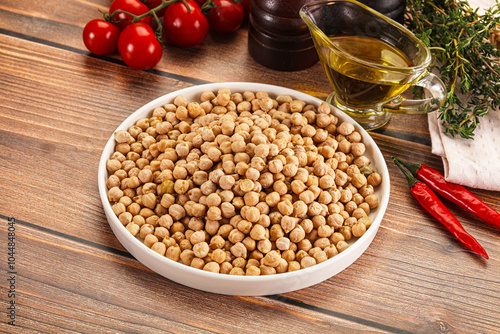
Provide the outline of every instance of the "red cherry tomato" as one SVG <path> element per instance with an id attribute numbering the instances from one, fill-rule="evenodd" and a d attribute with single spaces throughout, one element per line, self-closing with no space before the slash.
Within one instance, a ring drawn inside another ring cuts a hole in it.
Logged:
<path id="1" fill-rule="evenodd" d="M 229 33 L 234 31 L 238 29 L 241 25 L 244 19 L 244 10 L 241 3 L 236 3 L 231 0 L 213 0 L 213 7 L 207 11 L 206 16 L 209 22 L 210 28 L 215 31 L 221 33 Z"/>
<path id="2" fill-rule="evenodd" d="M 85 45 L 89 51 L 97 55 L 110 55 L 116 53 L 117 49 L 118 40 L 120 33 L 120 29 L 114 24 L 101 19 L 94 19 L 86 24 L 83 31 L 83 40 Z"/>
<path id="3" fill-rule="evenodd" d="M 146 70 L 154 67 L 160 60 L 162 56 L 162 46 L 157 39 L 153 30 L 148 24 L 141 22 L 128 25 L 121 33 L 118 42 L 118 50 L 124 62 L 130 67 L 139 70 Z"/>
<path id="4" fill-rule="evenodd" d="M 207 36 L 209 29 L 209 25 L 207 19 L 196 2 L 192 0 L 185 0 L 191 10 L 189 11 L 183 1 L 174 3 L 168 7 L 164 15 L 163 26 L 164 35 L 167 41 L 173 44 L 183 47 L 190 47 L 201 43 Z"/>
<path id="5" fill-rule="evenodd" d="M 149 7 L 147 8 L 153 9 L 157 7 L 162 4 L 162 0 L 148 0 L 143 2 Z M 156 12 L 156 14 L 158 17 L 162 17 L 164 14 L 166 10 L 166 7 L 160 10 L 161 11 Z"/>
<path id="6" fill-rule="evenodd" d="M 138 0 L 114 0 L 110 6 L 109 13 L 112 14 L 117 10 L 122 10 L 130 13 L 136 15 L 141 15 L 149 11 L 149 7 L 144 4 Z M 124 20 L 116 23 L 119 28 L 123 30 L 126 26 L 130 24 L 132 18 L 130 15 L 123 13 L 118 13 L 113 17 L 113 21 Z M 151 23 L 151 16 L 148 16 L 136 22 L 143 22 L 149 24 Z"/>

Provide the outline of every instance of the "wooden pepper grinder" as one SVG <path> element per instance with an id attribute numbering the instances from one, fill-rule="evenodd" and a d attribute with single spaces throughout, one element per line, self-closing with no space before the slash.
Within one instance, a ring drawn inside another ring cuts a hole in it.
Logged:
<path id="1" fill-rule="evenodd" d="M 248 41 L 248 49 L 251 56 L 259 63 L 271 69 L 283 71 L 296 71 L 306 69 L 318 62 L 318 56 L 313 43 L 312 38 L 307 27 L 298 14 L 302 6 L 314 0 L 252 0 L 249 18 Z M 359 0 L 363 3 L 397 21 L 402 22 L 406 6 L 406 0 Z"/>
<path id="2" fill-rule="evenodd" d="M 312 0 L 251 0 L 251 11 L 249 17 L 248 42 L 249 53 L 256 61 L 269 68 L 282 71 L 295 71 L 305 69 L 313 65 L 319 60 L 311 36 L 307 27 L 299 16 L 299 11 L 302 6 L 307 3 L 312 2 Z"/>

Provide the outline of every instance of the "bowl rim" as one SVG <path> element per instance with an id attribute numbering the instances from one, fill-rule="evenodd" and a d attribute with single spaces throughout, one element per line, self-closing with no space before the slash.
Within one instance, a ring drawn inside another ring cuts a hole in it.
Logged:
<path id="1" fill-rule="evenodd" d="M 323 262 L 310 267 L 291 272 L 280 273 L 272 275 L 244 276 L 215 273 L 191 267 L 172 260 L 153 251 L 129 232 L 114 213 L 107 196 L 106 181 L 108 177 L 106 162 L 114 151 L 115 144 L 114 133 L 119 130 L 126 130 L 142 116 L 152 112 L 154 108 L 171 102 L 176 96 L 196 93 L 198 95 L 205 91 L 216 91 L 221 88 L 229 88 L 233 92 L 250 91 L 254 92 L 263 91 L 267 92 L 272 96 L 282 94 L 287 94 L 297 99 L 318 105 L 323 101 L 306 93 L 277 85 L 248 82 L 223 82 L 198 85 L 173 91 L 157 98 L 147 103 L 128 116 L 113 132 L 107 141 L 100 158 L 98 170 L 98 187 L 99 193 L 107 219 L 116 237 L 118 232 L 130 243 L 129 247 L 120 242 L 137 260 L 136 254 L 130 249 L 132 245 L 136 247 L 164 265 L 173 267 L 173 270 L 179 270 L 188 275 L 193 275 L 208 279 L 216 278 L 220 282 L 257 282 L 262 283 L 293 278 L 317 272 L 342 261 L 356 253 L 357 249 L 365 247 L 352 261 L 328 278 L 333 276 L 347 268 L 363 254 L 375 236 L 383 218 L 388 205 L 390 193 L 390 180 L 387 166 L 382 153 L 373 139 L 360 125 L 349 116 L 334 108 L 335 115 L 339 117 L 339 121 L 347 121 L 354 125 L 357 131 L 361 132 L 363 144 L 371 149 L 370 157 L 380 165 L 377 171 L 382 176 L 383 186 L 380 190 L 379 204 L 372 220 L 372 224 L 365 234 L 352 243 L 346 250 Z M 169 278 L 138 259 L 142 264 L 163 276 Z M 301 289 L 321 282 L 322 281 L 298 288 Z M 363 240 L 367 240 L 368 244 L 364 244 Z M 294 291 L 299 289 L 294 289 L 286 291 Z M 279 94 L 273 93 L 279 90 Z"/>

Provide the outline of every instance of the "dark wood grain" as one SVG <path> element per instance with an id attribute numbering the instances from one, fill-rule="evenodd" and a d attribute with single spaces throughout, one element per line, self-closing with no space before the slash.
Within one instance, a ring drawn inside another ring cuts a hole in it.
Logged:
<path id="1" fill-rule="evenodd" d="M 391 192 L 390 203 L 377 236 L 366 252 L 351 266 L 332 278 L 306 289 L 276 296 L 246 297 L 216 295 L 192 289 L 165 279 L 142 265 L 125 250 L 114 236 L 105 218 L 97 189 L 97 168 L 103 147 L 114 129 L 131 113 L 149 101 L 172 91 L 207 82 L 245 81 L 276 84 L 324 98 L 330 93 L 330 87 L 320 65 L 298 72 L 280 72 L 263 68 L 248 55 L 246 44 L 247 30 L 223 37 L 211 33 L 201 46 L 186 49 L 165 45 L 163 59 L 154 70 L 139 72 L 126 67 L 118 57 L 96 57 L 87 52 L 81 40 L 82 28 L 88 20 L 99 17 L 98 10 L 106 11 L 109 0 L 74 1 L 24 1 L 5 0 L 0 3 L 0 202 L 1 301 L 9 303 L 7 279 L 7 241 L 9 219 L 16 221 L 16 333 L 151 333 L 155 332 L 202 333 L 497 333 L 500 320 L 500 232 L 451 203 L 446 203 L 466 228 L 488 251 L 491 260 L 484 260 L 461 246 L 447 230 L 426 213 L 410 195 L 406 181 L 390 158 L 396 156 L 443 170 L 441 159 L 432 155 L 426 116 L 394 115 L 386 127 L 370 133 L 382 151 L 390 172 Z M 469 189 L 499 212 L 499 192 Z M 13 332 L 4 317 L 0 323 L 0 332 Z"/>

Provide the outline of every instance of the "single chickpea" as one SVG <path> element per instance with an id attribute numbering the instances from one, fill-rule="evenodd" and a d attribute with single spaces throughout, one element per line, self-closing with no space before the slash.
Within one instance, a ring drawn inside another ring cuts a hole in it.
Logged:
<path id="1" fill-rule="evenodd" d="M 300 195 L 299 193 L 299 199 L 305 203 L 307 204 L 311 204 L 313 202 L 315 197 L 314 194 L 311 190 L 305 190 L 307 191 L 303 191 Z"/>
<path id="2" fill-rule="evenodd" d="M 342 135 L 347 136 L 354 132 L 355 128 L 354 127 L 351 123 L 347 122 L 342 122 L 337 128 L 337 132 Z"/>
<path id="3" fill-rule="evenodd" d="M 108 190 L 108 200 L 111 202 L 117 202 L 121 199 L 120 198 L 124 196 L 124 195 L 123 191 L 119 188 L 118 187 L 114 187 Z"/>
<path id="4" fill-rule="evenodd" d="M 308 207 L 308 215 L 313 217 L 317 215 L 321 214 L 321 213 L 323 209 L 322 205 L 320 203 L 313 201 Z"/>
<path id="5" fill-rule="evenodd" d="M 276 181 L 273 185 L 273 190 L 277 192 L 280 196 L 284 195 L 288 193 L 288 188 L 286 184 L 282 181 Z"/>
<path id="6" fill-rule="evenodd" d="M 239 210 L 240 209 L 245 206 L 245 203 L 243 197 L 238 196 L 233 198 L 232 202 L 231 202 L 234 207 Z"/>
<path id="7" fill-rule="evenodd" d="M 362 217 L 367 216 L 367 215 L 366 211 L 362 208 L 359 208 L 359 207 L 354 210 L 353 210 L 351 214 L 354 218 L 358 219 Z"/>
<path id="8" fill-rule="evenodd" d="M 260 199 L 260 194 L 254 191 L 250 191 L 244 194 L 243 198 L 245 202 L 245 205 L 250 206 L 255 206 L 259 203 Z"/>
<path id="9" fill-rule="evenodd" d="M 289 249 L 290 247 L 290 239 L 286 237 L 282 236 L 276 240 L 276 245 L 277 249 L 282 250 L 280 251 L 285 251 Z"/>
<path id="10" fill-rule="evenodd" d="M 325 251 L 322 250 L 315 253 L 314 253 L 313 257 L 316 261 L 316 263 L 321 263 L 329 259 L 329 258 Z"/>
<path id="11" fill-rule="evenodd" d="M 126 229 L 134 236 L 135 236 L 139 233 L 141 224 L 140 226 L 134 222 L 131 222 L 126 225 Z"/>
<path id="12" fill-rule="evenodd" d="M 219 185 L 222 189 L 226 190 L 230 190 L 232 188 L 236 181 L 235 180 L 231 175 L 224 175 L 220 177 L 219 181 Z"/>
<path id="13" fill-rule="evenodd" d="M 366 231 L 366 226 L 362 223 L 357 223 L 353 225 L 351 231 L 352 231 L 352 235 L 356 237 L 361 237 Z"/>
<path id="14" fill-rule="evenodd" d="M 210 249 L 208 243 L 206 242 L 199 242 L 201 243 L 194 244 L 192 249 L 194 253 L 195 256 L 199 258 L 203 258 L 207 256 L 209 252 Z"/>
<path id="15" fill-rule="evenodd" d="M 238 267 L 234 267 L 230 270 L 229 275 L 238 275 L 243 276 L 245 275 L 245 271 L 241 268 Z"/>
<path id="16" fill-rule="evenodd" d="M 220 208 L 216 206 L 212 206 L 207 210 L 206 215 L 207 219 L 211 220 L 215 220 L 218 221 L 222 219 L 222 213 Z"/>
<path id="17" fill-rule="evenodd" d="M 259 219 L 261 214 L 259 209 L 255 207 L 249 207 L 246 214 L 246 219 L 249 221 L 253 223 L 256 223 Z"/>
<path id="18" fill-rule="evenodd" d="M 150 248 L 157 253 L 163 256 L 166 252 L 166 245 L 161 242 L 154 242 L 156 243 L 152 244 Z"/>
<path id="19" fill-rule="evenodd" d="M 301 259 L 300 264 L 301 268 L 307 268 L 317 264 L 316 260 L 312 257 L 307 255 Z"/>
<path id="20" fill-rule="evenodd" d="M 277 265 L 276 268 L 264 265 L 260 265 L 259 268 L 261 271 L 261 275 L 273 275 L 277 273 Z M 281 261 L 280 262 L 281 264 Z"/>
<path id="21" fill-rule="evenodd" d="M 296 243 L 300 242 L 305 238 L 306 234 L 302 226 L 298 225 L 292 230 L 291 231 L 289 235 L 289 238 L 291 242 Z"/>
<path id="22" fill-rule="evenodd" d="M 367 178 L 367 180 L 368 184 L 374 186 L 374 187 L 380 185 L 380 184 L 382 180 L 381 175 L 375 172 L 373 173 L 371 173 Z"/>
<path id="23" fill-rule="evenodd" d="M 285 233 L 283 229 L 280 224 L 273 224 L 270 229 L 269 232 L 269 237 L 271 241 L 277 241 L 279 238 L 284 237 Z"/>
<path id="24" fill-rule="evenodd" d="M 280 201 L 281 197 L 279 193 L 275 191 L 266 195 L 266 203 L 270 206 L 268 207 L 273 207 L 277 206 Z"/>
<path id="25" fill-rule="evenodd" d="M 339 253 L 343 252 L 345 250 L 349 247 L 349 244 L 347 242 L 343 241 L 339 241 L 336 245 L 336 247 Z"/>
<path id="26" fill-rule="evenodd" d="M 245 235 L 249 234 L 250 231 L 252 227 L 252 223 L 246 220 L 242 220 L 238 222 L 236 228 L 240 231 Z M 246 239 L 244 238 L 242 242 Z"/>
<path id="27" fill-rule="evenodd" d="M 242 242 L 236 242 L 230 249 L 231 253 L 236 257 L 245 258 L 247 257 L 247 249 Z"/>
<path id="28" fill-rule="evenodd" d="M 263 259 L 263 264 L 266 266 L 273 267 L 273 268 L 278 266 L 279 265 L 281 261 L 281 257 L 280 253 L 274 250 L 269 251 L 271 252 L 266 253 L 266 254 Z"/>
<path id="29" fill-rule="evenodd" d="M 291 261 L 289 262 L 288 263 L 288 272 L 291 272 L 296 271 L 301 269 L 301 266 L 299 262 L 295 261 Z"/>
<path id="30" fill-rule="evenodd" d="M 284 166 L 283 162 L 282 161 L 278 159 L 275 159 L 270 161 L 268 167 L 270 172 L 276 174 L 276 173 L 280 173 L 283 170 Z"/>
<path id="31" fill-rule="evenodd" d="M 190 235 L 189 240 L 192 245 L 195 245 L 202 242 L 205 242 L 206 238 L 205 232 L 203 231 L 195 231 Z"/>
<path id="32" fill-rule="evenodd" d="M 261 253 L 265 254 L 272 250 L 272 244 L 270 240 L 269 239 L 265 239 L 263 240 L 259 240 L 257 244 L 257 248 Z"/>
<path id="33" fill-rule="evenodd" d="M 220 265 L 220 273 L 225 274 L 230 274 L 230 273 L 233 268 L 232 264 L 228 262 L 222 262 Z"/>
<path id="34" fill-rule="evenodd" d="M 293 202 L 293 216 L 296 217 L 304 217 L 306 214 L 307 216 L 308 208 L 308 207 L 306 203 L 300 200 Z"/>
<path id="35" fill-rule="evenodd" d="M 210 256 L 212 261 L 214 261 L 219 264 L 220 264 L 226 260 L 226 253 L 224 250 L 220 249 L 215 249 Z"/>
<path id="36" fill-rule="evenodd" d="M 221 197 L 217 193 L 213 193 L 208 195 L 206 200 L 206 204 L 211 207 L 216 207 L 220 205 L 222 201 Z"/>
<path id="37" fill-rule="evenodd" d="M 133 138 L 130 133 L 125 130 L 120 130 L 114 133 L 114 138 L 117 143 L 129 143 L 129 144 L 133 142 Z"/>
<path id="38" fill-rule="evenodd" d="M 345 240 L 348 241 L 352 238 L 352 231 L 351 226 L 343 226 L 339 228 L 339 232 L 343 235 Z"/>
<path id="39" fill-rule="evenodd" d="M 369 184 L 364 186 L 359 189 L 359 193 L 365 198 L 369 196 L 370 195 L 374 194 L 374 189 L 372 185 Z"/>
<path id="40" fill-rule="evenodd" d="M 194 258 L 195 258 L 194 252 L 190 249 L 186 249 L 182 251 L 179 257 L 183 264 L 187 265 L 189 266 Z"/>
<path id="41" fill-rule="evenodd" d="M 187 193 L 190 188 L 190 184 L 188 180 L 176 180 L 174 184 L 174 189 L 175 193 L 179 194 L 183 194 Z"/>
<path id="42" fill-rule="evenodd" d="M 360 142 L 356 142 L 352 143 L 351 153 L 356 157 L 358 157 L 362 156 L 365 152 L 366 148 L 364 144 Z"/>
<path id="43" fill-rule="evenodd" d="M 125 226 L 132 222 L 133 216 L 130 212 L 123 212 L 118 216 L 118 220 Z"/>
<path id="44" fill-rule="evenodd" d="M 167 248 L 165 255 L 168 258 L 176 262 L 179 261 L 181 253 L 182 252 L 179 246 L 180 245 L 175 244 Z"/>
<path id="45" fill-rule="evenodd" d="M 378 198 L 374 195 L 372 194 L 365 197 L 365 201 L 370 207 L 370 209 L 373 209 L 377 207 L 379 203 L 378 200 Z"/>
<path id="46" fill-rule="evenodd" d="M 253 266 L 249 266 L 246 270 L 246 276 L 259 276 L 261 273 L 261 271 L 259 267 L 252 265 Z"/>
<path id="47" fill-rule="evenodd" d="M 277 207 L 280 213 L 286 216 L 292 215 L 293 211 L 293 204 L 289 201 L 291 200 L 285 200 L 278 203 Z"/>
<path id="48" fill-rule="evenodd" d="M 347 154 L 351 152 L 351 149 L 353 144 L 346 139 L 342 139 L 341 141 L 340 139 L 338 146 L 338 150 L 343 153 Z"/>
<path id="49" fill-rule="evenodd" d="M 321 237 L 323 238 L 319 238 L 314 241 L 314 247 L 320 247 L 318 248 L 323 249 L 325 248 L 331 244 L 329 238 L 325 237 Z"/>
<path id="50" fill-rule="evenodd" d="M 371 212 L 369 204 L 365 202 L 364 202 L 358 205 L 359 210 L 360 209 L 363 209 L 365 211 L 366 215 L 367 215 Z M 359 220 L 359 217 L 358 218 Z"/>
<path id="51" fill-rule="evenodd" d="M 255 186 L 255 184 L 252 180 L 248 179 L 243 179 L 239 181 L 239 187 L 242 192 L 245 193 L 251 192 L 254 188 Z"/>
<path id="52" fill-rule="evenodd" d="M 310 219 L 303 219 L 300 223 L 300 225 L 304 231 L 305 233 L 309 233 L 313 230 L 314 226 L 314 224 L 312 220 Z"/>
<path id="53" fill-rule="evenodd" d="M 330 175 L 323 175 L 319 180 L 319 187 L 323 189 L 329 189 L 335 185 L 335 178 Z"/>
<path id="54" fill-rule="evenodd" d="M 370 165 L 371 162 L 370 159 L 363 155 L 358 157 L 352 162 L 361 169 L 362 169 L 362 167 Z"/>
<path id="55" fill-rule="evenodd" d="M 205 263 L 204 259 L 196 257 L 192 259 L 190 266 L 197 269 L 203 269 L 206 263 Z"/>

